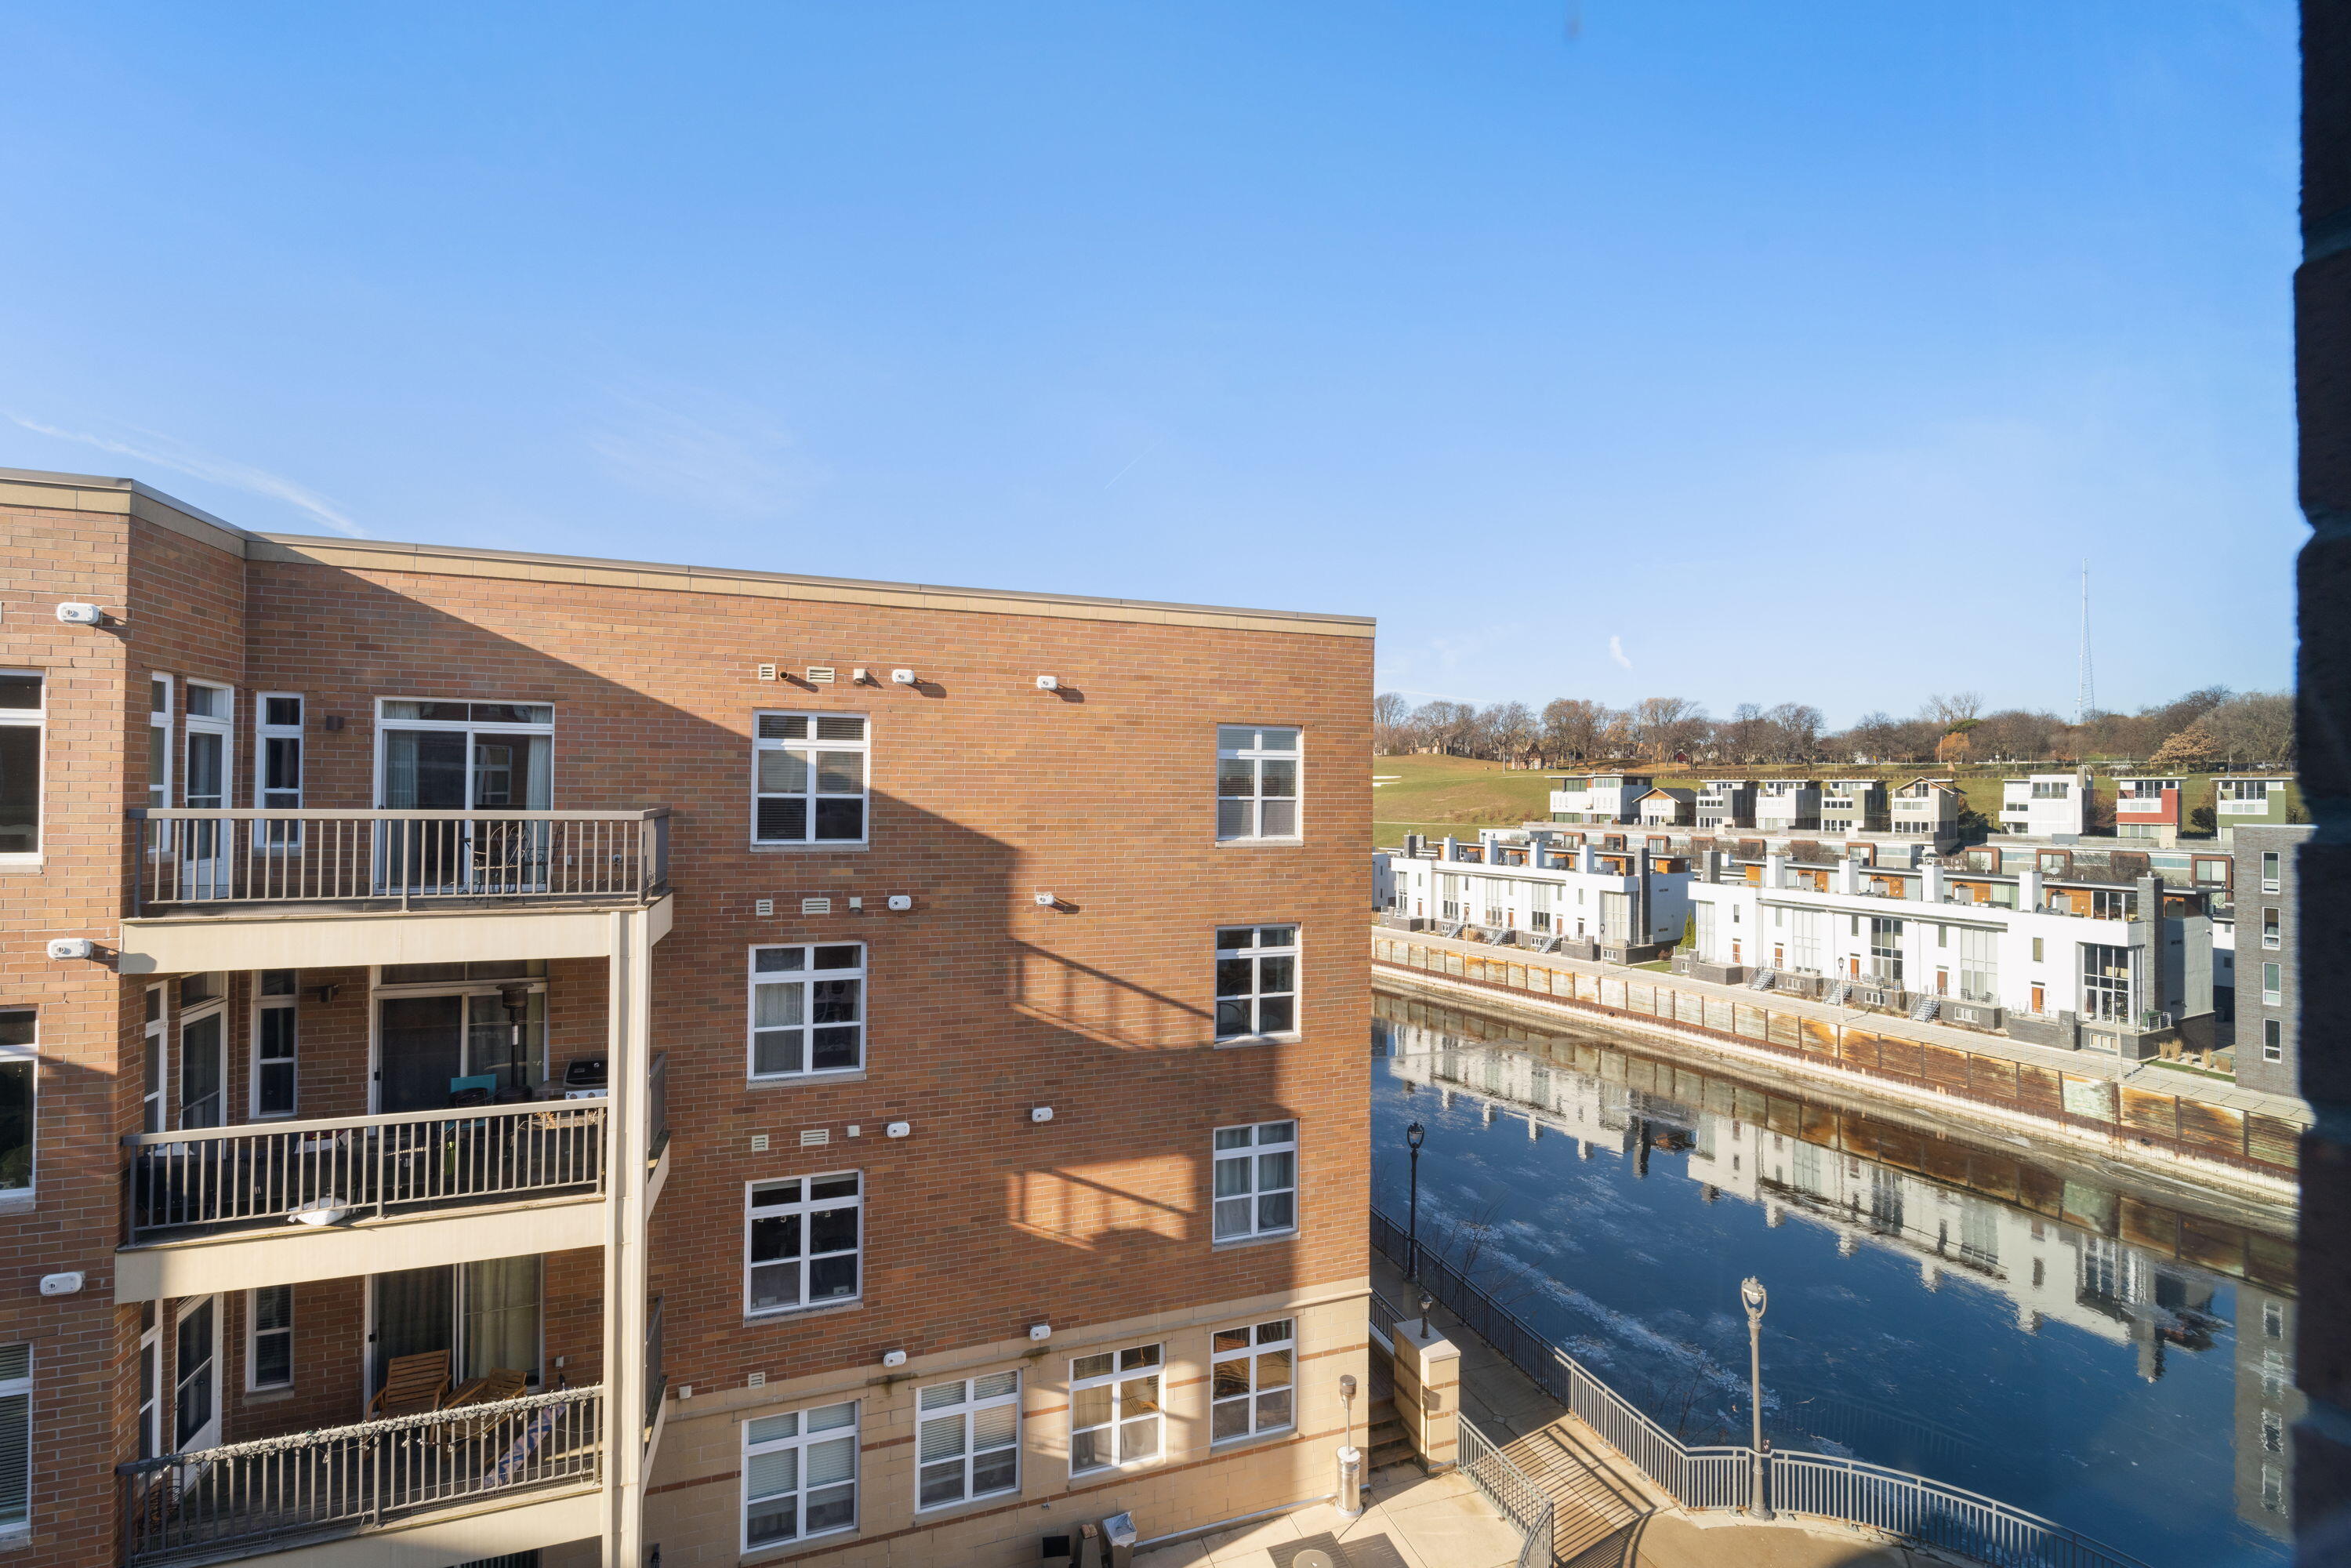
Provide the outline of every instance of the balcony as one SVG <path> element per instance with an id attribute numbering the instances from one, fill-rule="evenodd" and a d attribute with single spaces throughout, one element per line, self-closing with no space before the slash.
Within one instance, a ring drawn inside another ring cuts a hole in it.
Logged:
<path id="1" fill-rule="evenodd" d="M 126 974 L 464 961 L 485 956 L 541 958 L 607 956 L 610 943 L 605 916 L 614 910 L 652 910 L 656 942 L 668 926 L 669 810 L 661 808 L 617 811 L 142 810 L 131 814 L 134 915 L 125 922 L 120 970 Z"/>
<path id="2" fill-rule="evenodd" d="M 128 1235 L 131 1245 L 239 1231 L 280 1230 L 289 1222 L 323 1225 L 541 1197 L 601 1195 L 605 1106 L 595 1100 L 479 1106 L 455 1113 L 444 1111 L 284 1122 L 130 1136 Z"/>
<path id="3" fill-rule="evenodd" d="M 325 904 L 400 909 L 537 900 L 645 903 L 666 890 L 669 813 L 665 808 L 633 811 L 140 810 L 132 811 L 138 915 L 197 914 L 233 906 Z"/>
<path id="4" fill-rule="evenodd" d="M 598 1533 L 596 1490 L 603 1480 L 603 1390 L 601 1385 L 543 1393 L 196 1450 L 119 1465 L 126 1561 L 134 1565 L 211 1563 L 364 1533 L 422 1530 L 456 1515 L 443 1559 L 523 1550 Z M 493 1511 L 533 1507 L 537 1519 Z"/>

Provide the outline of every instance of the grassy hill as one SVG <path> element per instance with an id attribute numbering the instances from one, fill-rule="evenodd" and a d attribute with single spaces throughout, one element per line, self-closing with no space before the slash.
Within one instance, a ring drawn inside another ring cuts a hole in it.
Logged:
<path id="1" fill-rule="evenodd" d="M 1473 838 L 1480 826 L 1512 826 L 1548 819 L 1552 772 L 1508 769 L 1499 762 L 1460 758 L 1417 755 L 1372 758 L 1374 845 L 1394 846 L 1408 832 Z M 2009 767 L 1979 765 L 1957 769 L 1904 765 L 1879 768 L 1842 768 L 1820 769 L 1822 773 L 1845 776 L 1876 773 L 1893 785 L 1924 775 L 1955 778 L 1970 808 L 1996 821 Z M 1697 788 L 1699 778 L 1686 769 L 1665 768 L 1655 773 L 1659 785 Z M 2203 799 L 2210 776 L 2196 775 L 2184 779 L 2184 796 L 2191 807 Z M 2113 779 L 2100 775 L 2095 785 L 2100 800 L 2111 805 L 2115 793 Z M 1751 776 L 1767 776 L 1773 770 L 1754 769 Z"/>

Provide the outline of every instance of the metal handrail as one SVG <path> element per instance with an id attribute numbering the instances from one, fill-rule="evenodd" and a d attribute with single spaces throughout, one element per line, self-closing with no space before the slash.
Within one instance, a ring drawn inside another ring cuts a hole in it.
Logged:
<path id="1" fill-rule="evenodd" d="M 135 1246 L 163 1234 L 257 1227 L 298 1218 L 333 1223 L 351 1217 L 564 1194 L 601 1193 L 605 1186 L 603 1101 L 542 1102 L 293 1122 L 274 1122 L 126 1135 L 125 1241 Z"/>
<path id="2" fill-rule="evenodd" d="M 1457 1415 L 1457 1465 L 1487 1497 L 1499 1513 L 1522 1533 L 1523 1540 L 1517 1568 L 1548 1568 L 1554 1557 L 1553 1521 L 1555 1504 L 1543 1489 L 1523 1471 L 1465 1415 Z"/>
<path id="3" fill-rule="evenodd" d="M 1750 1446 L 1692 1447 L 1683 1443 L 1425 1246 L 1410 1247 L 1401 1228 L 1374 1207 L 1370 1213 L 1371 1243 L 1482 1338 L 1687 1511 L 1741 1509 L 1749 1504 L 1755 1453 Z M 1768 1457 L 1769 1496 L 1775 1509 L 1874 1528 L 1907 1542 L 1949 1549 L 2000 1568 L 2147 1568 L 2140 1561 L 2038 1515 L 1911 1472 L 1809 1452 L 1771 1451 Z"/>
<path id="4" fill-rule="evenodd" d="M 497 808 L 460 810 L 377 808 L 345 810 L 142 808 L 130 810 L 137 911 L 242 903 L 396 902 L 404 909 L 419 899 L 542 897 L 653 898 L 667 889 L 670 811 L 666 807 L 609 811 L 541 810 Z"/>
<path id="5" fill-rule="evenodd" d="M 179 1453 L 119 1465 L 126 1562 L 139 1564 L 341 1535 L 491 1497 L 558 1486 L 595 1484 L 602 1476 L 603 1388 L 590 1385 Z"/>

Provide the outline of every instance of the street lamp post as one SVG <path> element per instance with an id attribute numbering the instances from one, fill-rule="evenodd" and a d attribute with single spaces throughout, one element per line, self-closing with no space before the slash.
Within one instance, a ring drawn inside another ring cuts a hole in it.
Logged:
<path id="1" fill-rule="evenodd" d="M 1750 1325 L 1750 1400 L 1752 1411 L 1753 1464 L 1750 1513 L 1753 1518 L 1769 1521 L 1774 1517 L 1767 1500 L 1766 1475 L 1767 1451 L 1761 1418 L 1760 1364 L 1760 1331 L 1767 1303 L 1767 1292 L 1759 1279 L 1750 1276 L 1741 1281 L 1740 1296 Z"/>
<path id="2" fill-rule="evenodd" d="M 1417 1278 L 1416 1216 L 1417 1210 L 1417 1163 L 1426 1134 L 1426 1127 L 1416 1120 L 1406 1128 L 1405 1134 L 1410 1158 L 1410 1194 L 1407 1249 L 1407 1280 L 1412 1281 Z"/>

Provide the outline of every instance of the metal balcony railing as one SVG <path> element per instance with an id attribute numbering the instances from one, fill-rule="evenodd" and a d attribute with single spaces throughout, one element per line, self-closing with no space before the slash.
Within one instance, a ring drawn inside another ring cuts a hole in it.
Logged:
<path id="1" fill-rule="evenodd" d="M 404 909 L 418 902 L 455 899 L 571 898 L 647 901 L 666 890 L 670 811 L 664 808 L 629 811 L 132 810 L 137 904 L 141 914 L 239 903 L 395 902 Z"/>
<path id="2" fill-rule="evenodd" d="M 183 1557 L 211 1562 L 248 1550 L 349 1535 L 443 1510 L 601 1480 L 604 1391 L 588 1386 L 165 1456 L 118 1466 L 126 1559 L 131 1564 L 164 1563 Z"/>
<path id="3" fill-rule="evenodd" d="M 131 1135 L 123 1139 L 128 1153 L 126 1235 L 132 1245 L 183 1234 L 278 1227 L 290 1220 L 326 1224 L 352 1218 L 603 1190 L 605 1105 L 585 1099 L 343 1118 L 284 1121 Z"/>

